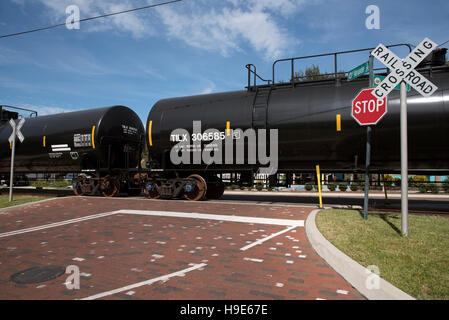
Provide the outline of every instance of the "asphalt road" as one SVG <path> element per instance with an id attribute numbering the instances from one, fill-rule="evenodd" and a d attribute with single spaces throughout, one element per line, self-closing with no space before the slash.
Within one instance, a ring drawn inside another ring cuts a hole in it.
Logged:
<path id="1" fill-rule="evenodd" d="M 226 191 L 219 201 L 231 201 L 277 203 L 315 205 L 319 204 L 318 196 L 314 193 L 294 193 L 272 192 L 244 192 Z M 410 195 L 409 202 L 409 210 L 412 211 L 449 213 L 449 197 L 444 195 L 436 196 L 430 195 Z M 326 192 L 323 196 L 323 205 L 332 206 L 363 207 L 363 194 L 353 194 L 349 193 L 342 195 L 338 194 L 332 195 Z M 370 195 L 369 205 L 371 209 L 383 209 L 400 210 L 401 202 L 399 195 L 395 194 L 390 196 L 388 203 L 379 193 Z"/>

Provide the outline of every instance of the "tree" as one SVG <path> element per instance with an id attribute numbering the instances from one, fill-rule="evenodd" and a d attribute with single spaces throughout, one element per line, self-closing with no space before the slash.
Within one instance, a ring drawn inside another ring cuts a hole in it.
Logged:
<path id="1" fill-rule="evenodd" d="M 316 65 L 312 64 L 312 66 L 306 68 L 305 72 L 300 69 L 294 73 L 293 77 L 293 81 L 296 82 L 310 81 L 319 80 L 333 79 L 334 78 L 333 74 L 322 74 L 318 65 Z M 337 77 L 344 77 L 345 73 L 344 71 L 340 71 L 337 73 Z M 287 82 L 280 80 L 279 83 L 287 83 Z"/>

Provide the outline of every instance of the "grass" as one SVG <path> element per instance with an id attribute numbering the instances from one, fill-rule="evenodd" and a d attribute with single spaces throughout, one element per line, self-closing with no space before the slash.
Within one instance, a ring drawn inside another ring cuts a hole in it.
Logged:
<path id="1" fill-rule="evenodd" d="M 47 199 L 50 197 L 40 196 L 35 196 L 15 195 L 13 197 L 13 201 L 9 203 L 9 194 L 7 195 L 1 195 L 0 198 L 0 208 L 3 208 L 13 206 L 30 202 L 40 201 L 41 200 Z"/>
<path id="2" fill-rule="evenodd" d="M 380 272 L 380 276 L 405 292 L 418 299 L 449 299 L 449 219 L 442 217 L 409 215 L 409 237 L 401 236 L 401 215 L 397 214 L 370 212 L 367 221 L 363 220 L 362 213 L 356 210 L 323 210 L 317 215 L 316 222 L 321 233 L 339 249 L 363 266 L 378 265 Z"/>
<path id="3" fill-rule="evenodd" d="M 64 181 L 58 180 L 53 183 L 46 181 L 32 181 L 30 185 L 34 187 L 67 187 L 72 185 L 72 182 L 68 181 Z"/>

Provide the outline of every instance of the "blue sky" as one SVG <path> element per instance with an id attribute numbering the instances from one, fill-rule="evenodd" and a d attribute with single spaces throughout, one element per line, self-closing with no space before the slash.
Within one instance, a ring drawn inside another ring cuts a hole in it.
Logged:
<path id="1" fill-rule="evenodd" d="M 275 59 L 376 46 L 380 42 L 385 44 L 400 43 L 417 44 L 426 36 L 439 44 L 449 39 L 449 2 L 444 0 L 418 1 L 308 0 L 185 0 L 170 5 L 82 23 L 79 30 L 69 30 L 65 27 L 14 37 L 0 39 L 0 104 L 21 106 L 38 110 L 41 115 L 45 114 L 113 105 L 125 105 L 135 110 L 145 123 L 150 108 L 159 100 L 165 98 L 243 89 L 248 77 L 244 67 L 248 63 L 256 64 L 258 73 L 270 79 L 272 63 Z M 66 7 L 73 4 L 79 6 L 81 18 L 147 5 L 158 1 L 136 0 L 1 0 L 0 5 L 0 35 L 66 22 Z M 365 26 L 366 15 L 365 10 L 368 5 L 377 5 L 380 10 L 380 30 L 368 30 Z M 347 71 L 367 60 L 367 55 L 354 55 L 342 59 L 340 69 Z M 297 67 L 303 69 L 312 63 L 320 65 L 322 71 L 331 71 L 332 59 L 311 60 Z M 289 65 L 281 65 L 276 77 L 288 80 Z M 397 54 L 403 58 L 407 52 L 399 50 Z"/>

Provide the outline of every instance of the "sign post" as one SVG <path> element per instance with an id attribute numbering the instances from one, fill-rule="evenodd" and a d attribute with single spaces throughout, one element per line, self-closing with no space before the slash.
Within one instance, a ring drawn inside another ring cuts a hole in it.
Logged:
<path id="1" fill-rule="evenodd" d="M 403 235 L 408 236 L 408 138 L 407 134 L 408 130 L 407 117 L 407 96 L 406 85 L 404 81 L 401 81 L 400 98 L 400 121 L 401 129 L 400 127 L 401 145 L 401 229 Z"/>
<path id="2" fill-rule="evenodd" d="M 25 118 L 21 118 L 17 125 L 13 119 L 9 119 L 11 120 L 9 122 L 13 130 L 12 134 L 11 135 L 8 140 L 10 142 L 11 146 L 11 161 L 10 180 L 9 201 L 10 202 L 14 201 L 13 200 L 13 188 L 14 166 L 15 151 L 16 143 L 16 136 L 18 137 L 21 142 L 23 142 L 24 138 L 24 137 L 20 131 L 21 128 L 25 122 Z"/>
<path id="3" fill-rule="evenodd" d="M 364 220 L 367 220 L 368 216 L 369 196 L 370 178 L 369 173 L 370 167 L 371 145 L 371 133 L 372 129 L 371 126 L 367 126 L 367 131 L 366 154 L 366 159 L 365 174 L 364 197 Z M 369 63 L 369 88 L 373 87 L 374 81 L 374 73 L 373 69 L 374 57 L 370 54 Z"/>
<path id="4" fill-rule="evenodd" d="M 370 168 L 371 146 L 371 139 L 372 125 L 376 125 L 387 112 L 387 98 L 379 99 L 372 95 L 374 88 L 369 88 L 361 91 L 352 102 L 352 117 L 362 126 L 367 126 L 366 155 L 365 178 L 365 185 L 364 192 L 365 190 L 364 203 L 364 219 L 366 220 L 368 215 L 369 193 L 369 174 Z M 373 58 L 371 55 L 370 60 L 370 78 L 369 76 L 370 87 L 373 83 Z"/>
<path id="5" fill-rule="evenodd" d="M 396 86 L 400 84 L 400 98 L 401 152 L 401 225 L 403 235 L 408 237 L 408 148 L 407 125 L 407 93 L 406 82 L 418 92 L 425 97 L 431 96 L 438 88 L 430 81 L 415 70 L 419 63 L 423 60 L 437 47 L 436 43 L 426 37 L 404 60 L 398 58 L 395 54 L 382 44 L 380 44 L 370 53 L 375 57 L 392 71 L 380 84 L 374 91 L 373 95 L 380 99 L 386 97 Z"/>

